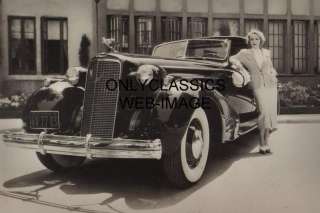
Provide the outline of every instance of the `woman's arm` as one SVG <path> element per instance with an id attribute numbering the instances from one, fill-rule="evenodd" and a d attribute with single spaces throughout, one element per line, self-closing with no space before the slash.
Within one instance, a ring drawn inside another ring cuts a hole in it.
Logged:
<path id="1" fill-rule="evenodd" d="M 243 64 L 242 62 L 244 58 L 244 51 L 246 50 L 242 50 L 237 54 L 235 55 L 230 57 L 229 60 L 232 65 L 236 71 L 232 75 L 233 84 L 237 87 L 242 87 L 246 85 L 247 83 L 251 81 L 251 78 L 249 73 L 248 70 L 245 69 Z"/>
<path id="2" fill-rule="evenodd" d="M 270 50 L 266 49 L 264 49 L 264 52 L 265 56 L 269 62 L 270 66 L 270 71 L 271 75 L 275 76 L 275 78 L 278 74 L 276 70 L 273 65 L 272 60 L 272 52 Z"/>
<path id="3" fill-rule="evenodd" d="M 235 68 L 239 70 L 244 69 L 244 67 L 241 61 L 241 60 L 244 50 L 241 50 L 240 52 L 235 55 L 231 56 L 229 59 L 230 63 L 235 66 Z"/>

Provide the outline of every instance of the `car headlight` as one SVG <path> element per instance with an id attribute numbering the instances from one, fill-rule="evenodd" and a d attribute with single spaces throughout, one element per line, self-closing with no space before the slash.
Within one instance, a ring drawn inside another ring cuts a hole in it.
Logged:
<path id="1" fill-rule="evenodd" d="M 166 75 L 166 71 L 163 69 L 157 66 L 153 65 L 143 65 L 139 66 L 137 71 L 136 73 L 136 77 L 140 82 L 146 84 L 144 85 L 148 85 L 153 79 L 158 79 L 156 80 L 163 79 Z"/>
<path id="2" fill-rule="evenodd" d="M 249 83 L 251 79 L 250 74 L 248 73 L 249 72 L 243 69 L 239 69 L 241 70 L 235 71 L 232 73 L 232 80 L 233 84 L 237 87 L 243 87 Z"/>
<path id="3" fill-rule="evenodd" d="M 66 77 L 69 82 L 73 85 L 76 85 L 79 81 L 80 71 L 86 71 L 86 69 L 81 67 L 72 67 L 68 68 L 68 69 L 66 73 Z"/>
<path id="4" fill-rule="evenodd" d="M 140 67 L 139 65 L 137 72 L 137 76 L 136 74 L 137 80 L 138 80 L 142 83 L 146 84 L 145 85 L 149 84 L 154 77 L 154 73 L 155 73 L 157 69 L 158 68 L 153 65 L 141 65 Z"/>

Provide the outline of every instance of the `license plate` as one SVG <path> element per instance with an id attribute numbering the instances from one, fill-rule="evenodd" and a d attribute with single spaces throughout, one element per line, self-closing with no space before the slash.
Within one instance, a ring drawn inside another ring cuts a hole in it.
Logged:
<path id="1" fill-rule="evenodd" d="M 33 129 L 58 129 L 60 128 L 59 115 L 59 111 L 31 111 L 30 114 L 30 128 Z"/>

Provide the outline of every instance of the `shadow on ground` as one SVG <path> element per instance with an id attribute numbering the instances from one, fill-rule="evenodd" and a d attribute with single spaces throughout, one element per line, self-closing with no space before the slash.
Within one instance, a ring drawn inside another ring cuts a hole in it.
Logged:
<path id="1" fill-rule="evenodd" d="M 147 209 L 162 208 L 177 204 L 185 199 L 190 195 L 214 180 L 225 172 L 231 167 L 233 163 L 244 158 L 257 157 L 262 157 L 257 153 L 250 153 L 256 147 L 258 140 L 258 132 L 254 131 L 235 142 L 222 145 L 219 150 L 209 161 L 204 176 L 200 182 L 188 189 L 183 190 L 175 188 L 165 181 L 165 177 L 161 172 L 161 165 L 159 161 L 141 160 L 94 160 L 86 163 L 80 169 L 64 174 L 57 174 L 53 173 L 48 170 L 43 170 L 9 180 L 2 185 L 9 190 L 12 189 L 14 193 L 24 194 L 31 196 L 37 199 L 41 193 L 46 193 L 50 188 L 58 186 L 62 193 L 70 195 L 84 195 L 106 193 L 110 195 L 103 201 L 98 203 L 99 206 L 108 205 L 112 202 L 118 199 L 124 199 L 129 208 L 136 209 Z M 22 187 L 39 187 L 32 191 L 23 191 Z"/>

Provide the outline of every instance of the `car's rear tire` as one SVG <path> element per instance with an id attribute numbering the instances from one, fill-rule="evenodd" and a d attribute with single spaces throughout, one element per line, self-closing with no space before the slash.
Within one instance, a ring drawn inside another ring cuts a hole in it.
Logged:
<path id="1" fill-rule="evenodd" d="M 84 162 L 85 158 L 86 157 L 72 156 L 65 155 L 49 154 L 42 154 L 38 152 L 36 152 L 38 158 L 41 163 L 47 168 L 55 172 L 61 172 L 70 170 L 74 169 L 78 167 Z"/>
<path id="2" fill-rule="evenodd" d="M 178 151 L 170 155 L 163 157 L 163 163 L 164 171 L 169 181 L 174 185 L 180 188 L 184 188 L 188 187 L 197 182 L 201 179 L 207 163 L 209 153 L 210 145 L 210 132 L 208 120 L 205 112 L 202 108 L 198 108 L 193 113 L 190 120 L 186 131 L 182 139 L 179 143 L 179 147 Z"/>

